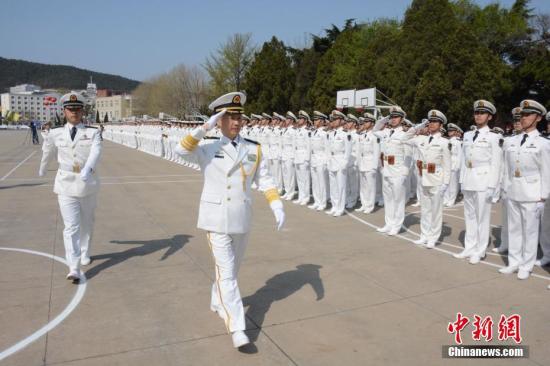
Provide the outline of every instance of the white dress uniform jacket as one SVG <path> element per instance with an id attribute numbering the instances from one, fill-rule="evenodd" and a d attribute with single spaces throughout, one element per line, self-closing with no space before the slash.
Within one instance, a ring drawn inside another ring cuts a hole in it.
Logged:
<path id="1" fill-rule="evenodd" d="M 500 145 L 503 140 L 499 135 L 490 131 L 489 127 L 485 127 L 476 131 L 469 131 L 465 133 L 463 143 L 463 154 L 460 172 L 460 181 L 462 190 L 473 191 L 484 191 L 488 188 L 497 188 L 502 160 L 502 150 Z M 475 141 L 474 140 L 477 131 L 479 132 Z"/>
<path id="2" fill-rule="evenodd" d="M 59 127 L 51 129 L 48 137 L 42 146 L 43 154 L 40 166 L 40 171 L 41 175 L 45 173 L 49 161 L 57 154 L 57 159 L 59 164 L 59 168 L 55 179 L 54 190 L 56 194 L 75 197 L 84 197 L 98 192 L 100 187 L 100 181 L 96 166 L 99 160 L 101 153 L 101 142 L 99 130 L 93 127 L 85 126 L 81 123 L 77 125 L 77 131 L 73 142 L 70 136 L 70 131 L 72 127 L 71 123 L 66 123 L 63 127 Z M 80 171 L 86 166 L 91 168 L 92 172 L 89 179 L 85 182 L 80 178 Z"/>
<path id="3" fill-rule="evenodd" d="M 205 131 L 202 127 L 198 127 L 177 146 L 177 153 L 183 155 L 193 154 L 197 159 L 204 177 L 204 185 L 201 197 L 197 227 L 206 231 L 227 234 L 243 234 L 249 232 L 252 213 L 252 198 L 251 185 L 254 181 L 261 191 L 263 191 L 269 201 L 279 199 L 278 194 L 263 157 L 261 147 L 258 143 L 247 140 L 239 136 L 235 139 L 237 143 L 236 149 L 228 138 L 223 136 L 219 139 L 212 139 L 211 143 L 201 145 L 197 144 L 205 135 Z"/>
<path id="4" fill-rule="evenodd" d="M 506 140 L 504 145 L 505 159 L 503 183 L 507 198 L 521 202 L 536 202 L 542 199 L 547 199 L 550 195 L 550 141 L 542 136 L 537 130 L 533 130 L 528 136 L 523 145 L 521 144 L 524 134 L 519 134 Z"/>

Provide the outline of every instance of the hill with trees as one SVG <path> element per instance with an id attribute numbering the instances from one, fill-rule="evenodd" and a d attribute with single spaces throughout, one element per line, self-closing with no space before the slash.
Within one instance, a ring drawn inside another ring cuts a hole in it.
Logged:
<path id="1" fill-rule="evenodd" d="M 111 89 L 126 92 L 130 92 L 139 86 L 140 82 L 119 76 L 91 71 L 71 66 L 59 65 L 52 65 L 5 58 L 0 57 L 0 92 L 7 92 L 10 87 L 20 84 L 33 84 L 38 85 L 43 88 L 69 89 L 84 89 L 89 81 L 91 76 L 99 89 Z"/>

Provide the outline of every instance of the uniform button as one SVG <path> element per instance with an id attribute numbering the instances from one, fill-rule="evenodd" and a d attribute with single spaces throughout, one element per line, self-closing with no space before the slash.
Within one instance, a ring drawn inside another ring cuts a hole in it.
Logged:
<path id="1" fill-rule="evenodd" d="M 227 189 L 231 189 L 231 185 L 229 185 L 228 184 Z"/>
<path id="2" fill-rule="evenodd" d="M 228 196 L 227 201 L 230 201 L 232 199 L 229 197 Z"/>

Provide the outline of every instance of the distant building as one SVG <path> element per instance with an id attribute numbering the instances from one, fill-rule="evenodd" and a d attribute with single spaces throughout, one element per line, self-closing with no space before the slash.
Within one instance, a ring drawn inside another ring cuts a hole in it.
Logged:
<path id="1" fill-rule="evenodd" d="M 100 120 L 104 121 L 106 114 L 109 121 L 118 121 L 128 117 L 132 116 L 133 112 L 133 103 L 131 95 L 116 95 L 101 97 L 99 96 L 101 90 L 98 90 L 98 96 L 96 99 L 96 108 L 99 113 Z"/>
<path id="2" fill-rule="evenodd" d="M 10 92 L 0 94 L 0 101 L 2 112 L 2 116 L 5 117 L 9 114 L 18 114 L 21 120 L 32 120 L 45 122 L 50 121 L 55 121 L 56 117 L 56 113 L 62 118 L 62 109 L 59 102 L 61 94 L 54 90 L 43 90 L 38 86 L 30 84 L 24 84 L 9 88 Z"/>

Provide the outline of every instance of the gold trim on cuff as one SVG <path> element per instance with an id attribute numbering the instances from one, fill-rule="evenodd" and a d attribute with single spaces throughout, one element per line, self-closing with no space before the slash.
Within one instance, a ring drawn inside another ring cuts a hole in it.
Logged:
<path id="1" fill-rule="evenodd" d="M 199 142 L 200 141 L 194 138 L 190 135 L 188 135 L 180 141 L 180 144 L 185 150 L 192 151 L 196 148 Z"/>
<path id="2" fill-rule="evenodd" d="M 276 188 L 272 188 L 265 191 L 264 194 L 269 203 L 270 205 L 272 201 L 280 200 L 280 197 Z"/>

